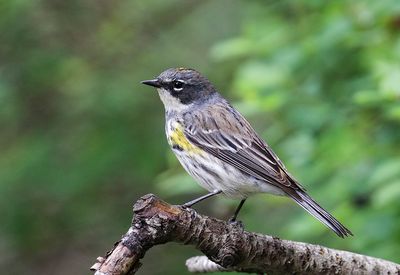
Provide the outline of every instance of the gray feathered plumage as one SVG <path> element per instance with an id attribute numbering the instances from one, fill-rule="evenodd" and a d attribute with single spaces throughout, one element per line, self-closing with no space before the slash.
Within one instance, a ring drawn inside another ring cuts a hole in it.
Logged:
<path id="1" fill-rule="evenodd" d="M 344 237 L 353 234 L 308 195 L 303 187 L 290 175 L 278 157 L 262 139 L 256 133 L 246 119 L 223 99 L 211 104 L 205 103 L 205 106 L 198 111 L 191 111 L 183 115 L 185 125 L 191 125 L 186 128 L 185 134 L 189 141 L 215 157 L 233 166 L 243 172 L 259 180 L 272 185 L 278 188 L 291 198 L 304 209 L 331 229 L 340 237 Z"/>

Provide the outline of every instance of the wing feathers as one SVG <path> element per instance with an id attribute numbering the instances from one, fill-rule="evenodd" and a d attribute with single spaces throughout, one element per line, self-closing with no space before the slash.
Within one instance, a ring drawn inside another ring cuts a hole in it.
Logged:
<path id="1" fill-rule="evenodd" d="M 226 106 L 217 106 L 213 106 L 214 112 L 212 115 L 209 110 L 185 117 L 191 121 L 187 124 L 192 126 L 184 133 L 188 139 L 197 146 L 233 166 L 255 178 L 278 187 L 282 185 L 287 187 L 290 186 L 295 189 L 302 189 L 289 175 L 277 157 L 262 140 L 257 135 L 248 122 L 233 108 L 227 111 Z M 213 118 L 217 116 L 221 118 L 217 120 Z"/>
<path id="2" fill-rule="evenodd" d="M 191 126 L 186 128 L 185 134 L 188 140 L 205 151 L 245 173 L 261 181 L 278 187 L 304 209 L 323 223 L 341 237 L 352 235 L 352 233 L 310 197 L 305 193 L 305 189 L 288 173 L 283 164 L 275 154 L 268 146 L 256 133 L 249 124 L 238 112 L 225 102 L 223 103 L 210 105 L 206 111 L 186 113 L 183 117 L 187 120 L 185 124 Z"/>

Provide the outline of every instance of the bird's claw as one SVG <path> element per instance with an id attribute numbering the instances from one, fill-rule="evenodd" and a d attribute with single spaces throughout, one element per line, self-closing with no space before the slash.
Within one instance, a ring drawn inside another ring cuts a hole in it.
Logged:
<path id="1" fill-rule="evenodd" d="M 229 224 L 235 226 L 240 227 L 238 228 L 244 229 L 244 225 L 242 221 L 239 221 L 233 218 L 230 218 L 228 221 Z"/>
<path id="2" fill-rule="evenodd" d="M 185 203 L 181 205 L 181 207 L 186 209 L 191 208 L 192 205 L 187 203 Z"/>

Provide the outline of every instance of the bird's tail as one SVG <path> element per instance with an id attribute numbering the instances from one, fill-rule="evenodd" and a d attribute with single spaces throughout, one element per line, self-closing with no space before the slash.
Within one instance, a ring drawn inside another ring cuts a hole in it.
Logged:
<path id="1" fill-rule="evenodd" d="M 295 190 L 291 189 L 286 191 L 287 195 L 291 197 L 294 201 L 309 213 L 320 221 L 336 233 L 339 237 L 343 238 L 351 235 L 353 236 L 352 232 L 343 225 L 324 209 L 306 193 L 302 190 Z"/>

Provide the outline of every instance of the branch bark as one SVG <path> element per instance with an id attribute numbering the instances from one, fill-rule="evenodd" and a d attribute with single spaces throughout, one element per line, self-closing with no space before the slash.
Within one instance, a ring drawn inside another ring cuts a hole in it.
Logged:
<path id="1" fill-rule="evenodd" d="M 171 205 L 150 194 L 144 196 L 137 201 L 133 207 L 134 215 L 130 229 L 105 257 L 99 257 L 91 269 L 95 271 L 95 275 L 112 275 L 135 274 L 140 266 L 140 260 L 151 247 L 169 242 L 176 242 L 188 245 L 193 245 L 208 257 L 195 257 L 188 260 L 186 264 L 191 272 L 235 271 L 251 273 L 286 274 L 400 274 L 400 265 L 384 260 L 344 251 L 326 248 L 318 245 L 296 242 L 244 231 L 239 224 L 229 224 L 223 221 L 201 215 L 193 210 Z"/>

